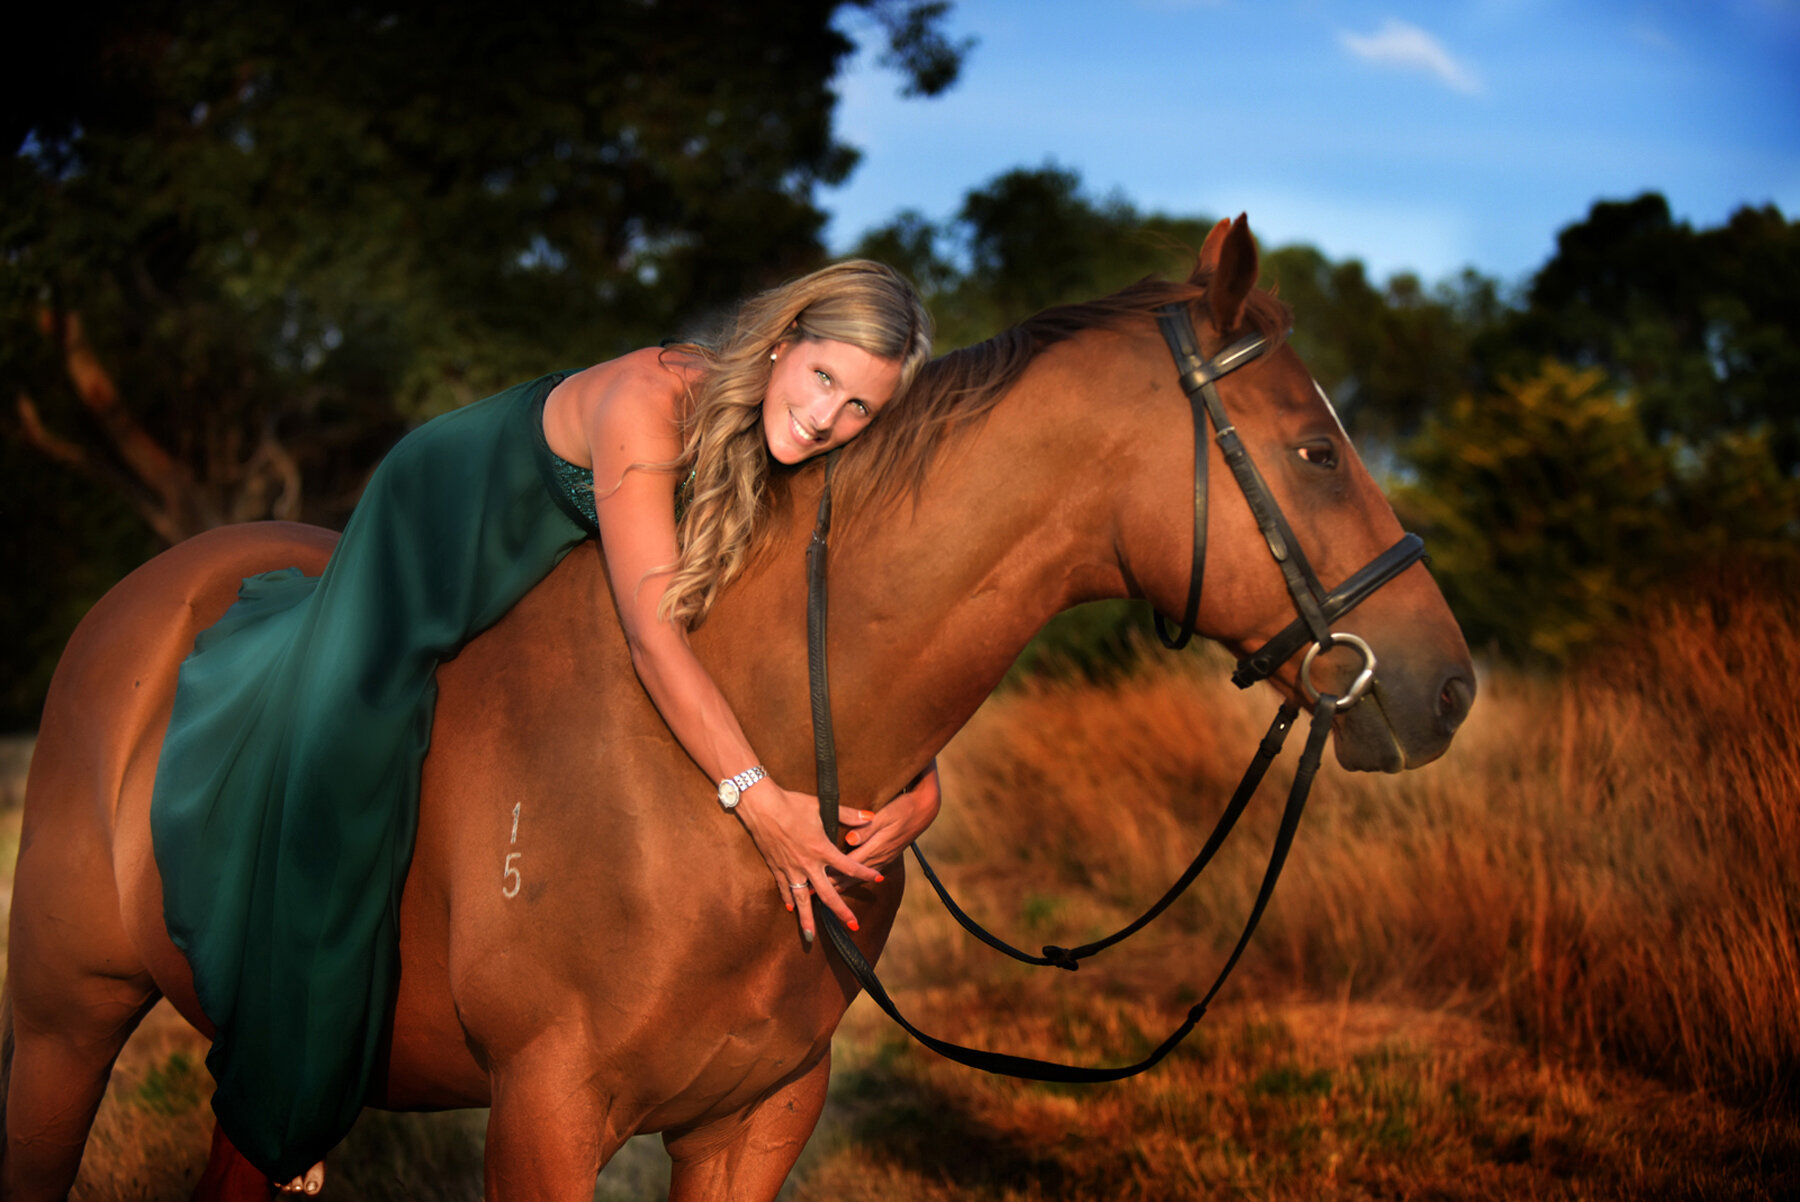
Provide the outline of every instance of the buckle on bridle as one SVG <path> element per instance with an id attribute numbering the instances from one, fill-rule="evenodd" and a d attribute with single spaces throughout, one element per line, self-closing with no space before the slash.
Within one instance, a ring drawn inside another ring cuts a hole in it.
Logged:
<path id="1" fill-rule="evenodd" d="M 1364 662 L 1349 688 L 1337 697 L 1334 708 L 1340 712 L 1349 709 L 1364 695 L 1372 684 L 1377 664 L 1376 656 L 1367 642 L 1353 634 L 1332 632 L 1328 643 L 1314 642 L 1303 657 L 1298 679 L 1309 701 L 1316 705 L 1322 696 L 1311 680 L 1311 669 L 1320 652 L 1340 646 L 1348 646 L 1360 653 Z"/>

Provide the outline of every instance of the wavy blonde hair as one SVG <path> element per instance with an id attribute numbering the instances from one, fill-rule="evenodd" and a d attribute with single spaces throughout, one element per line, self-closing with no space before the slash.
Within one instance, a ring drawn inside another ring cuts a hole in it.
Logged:
<path id="1" fill-rule="evenodd" d="M 681 476 L 692 472 L 692 496 L 677 528 L 678 559 L 659 606 L 659 615 L 689 628 L 701 625 L 720 591 L 744 569 L 765 534 L 770 459 L 762 431 L 763 404 L 772 372 L 771 351 L 783 341 L 838 341 L 902 366 L 894 397 L 902 397 L 931 353 L 932 321 L 913 286 L 892 268 L 867 260 L 849 260 L 820 270 L 750 298 L 741 305 L 717 346 L 686 342 L 680 347 L 702 358 L 706 371 L 693 393 L 683 430 L 683 452 L 677 464 Z"/>

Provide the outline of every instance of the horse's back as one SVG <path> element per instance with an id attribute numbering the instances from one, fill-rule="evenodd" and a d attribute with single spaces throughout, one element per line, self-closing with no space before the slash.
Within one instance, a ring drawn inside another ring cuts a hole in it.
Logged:
<path id="1" fill-rule="evenodd" d="M 92 931 L 103 943 L 124 939 L 125 945 L 104 949 L 109 960 L 126 954 L 162 982 L 167 972 L 176 977 L 172 998 L 187 1012 L 185 967 L 161 927 L 161 892 L 150 841 L 149 806 L 157 759 L 172 707 L 178 673 L 198 634 L 229 609 L 245 576 L 295 565 L 310 574 L 322 569 L 337 538 L 331 531 L 292 523 L 259 523 L 219 528 L 187 540 L 138 568 L 106 594 L 80 623 L 65 649 L 48 691 L 27 785 L 13 912 L 14 932 L 35 921 L 55 921 L 60 928 Z M 116 907 L 117 919 L 95 912 L 74 929 L 54 919 L 77 894 L 101 910 Z"/>

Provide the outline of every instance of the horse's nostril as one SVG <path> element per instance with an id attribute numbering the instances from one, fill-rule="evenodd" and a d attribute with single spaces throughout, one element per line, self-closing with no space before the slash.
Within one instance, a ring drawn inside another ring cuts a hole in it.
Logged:
<path id="1" fill-rule="evenodd" d="M 1466 717 L 1472 705 L 1475 692 L 1474 682 L 1459 670 L 1454 670 L 1445 677 L 1437 699 L 1437 707 L 1440 726 L 1446 733 L 1455 731 Z"/>

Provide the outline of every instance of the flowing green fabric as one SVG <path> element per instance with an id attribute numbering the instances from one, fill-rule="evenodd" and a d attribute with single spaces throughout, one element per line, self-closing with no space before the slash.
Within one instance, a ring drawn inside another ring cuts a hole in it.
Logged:
<path id="1" fill-rule="evenodd" d="M 285 1180 L 306 1170 L 346 1133 L 366 1100 L 399 977 L 398 910 L 417 825 L 420 773 L 431 733 L 437 665 L 498 619 L 591 532 L 543 439 L 542 402 L 561 376 L 548 376 L 435 419 L 405 437 L 378 468 L 322 575 L 308 578 L 295 567 L 247 578 L 232 609 L 200 636 L 183 666 L 155 783 L 152 828 L 169 932 L 192 966 L 200 1004 L 219 1032 L 206 1062 L 217 1084 L 212 1106 L 231 1143 L 273 1179 Z"/>

